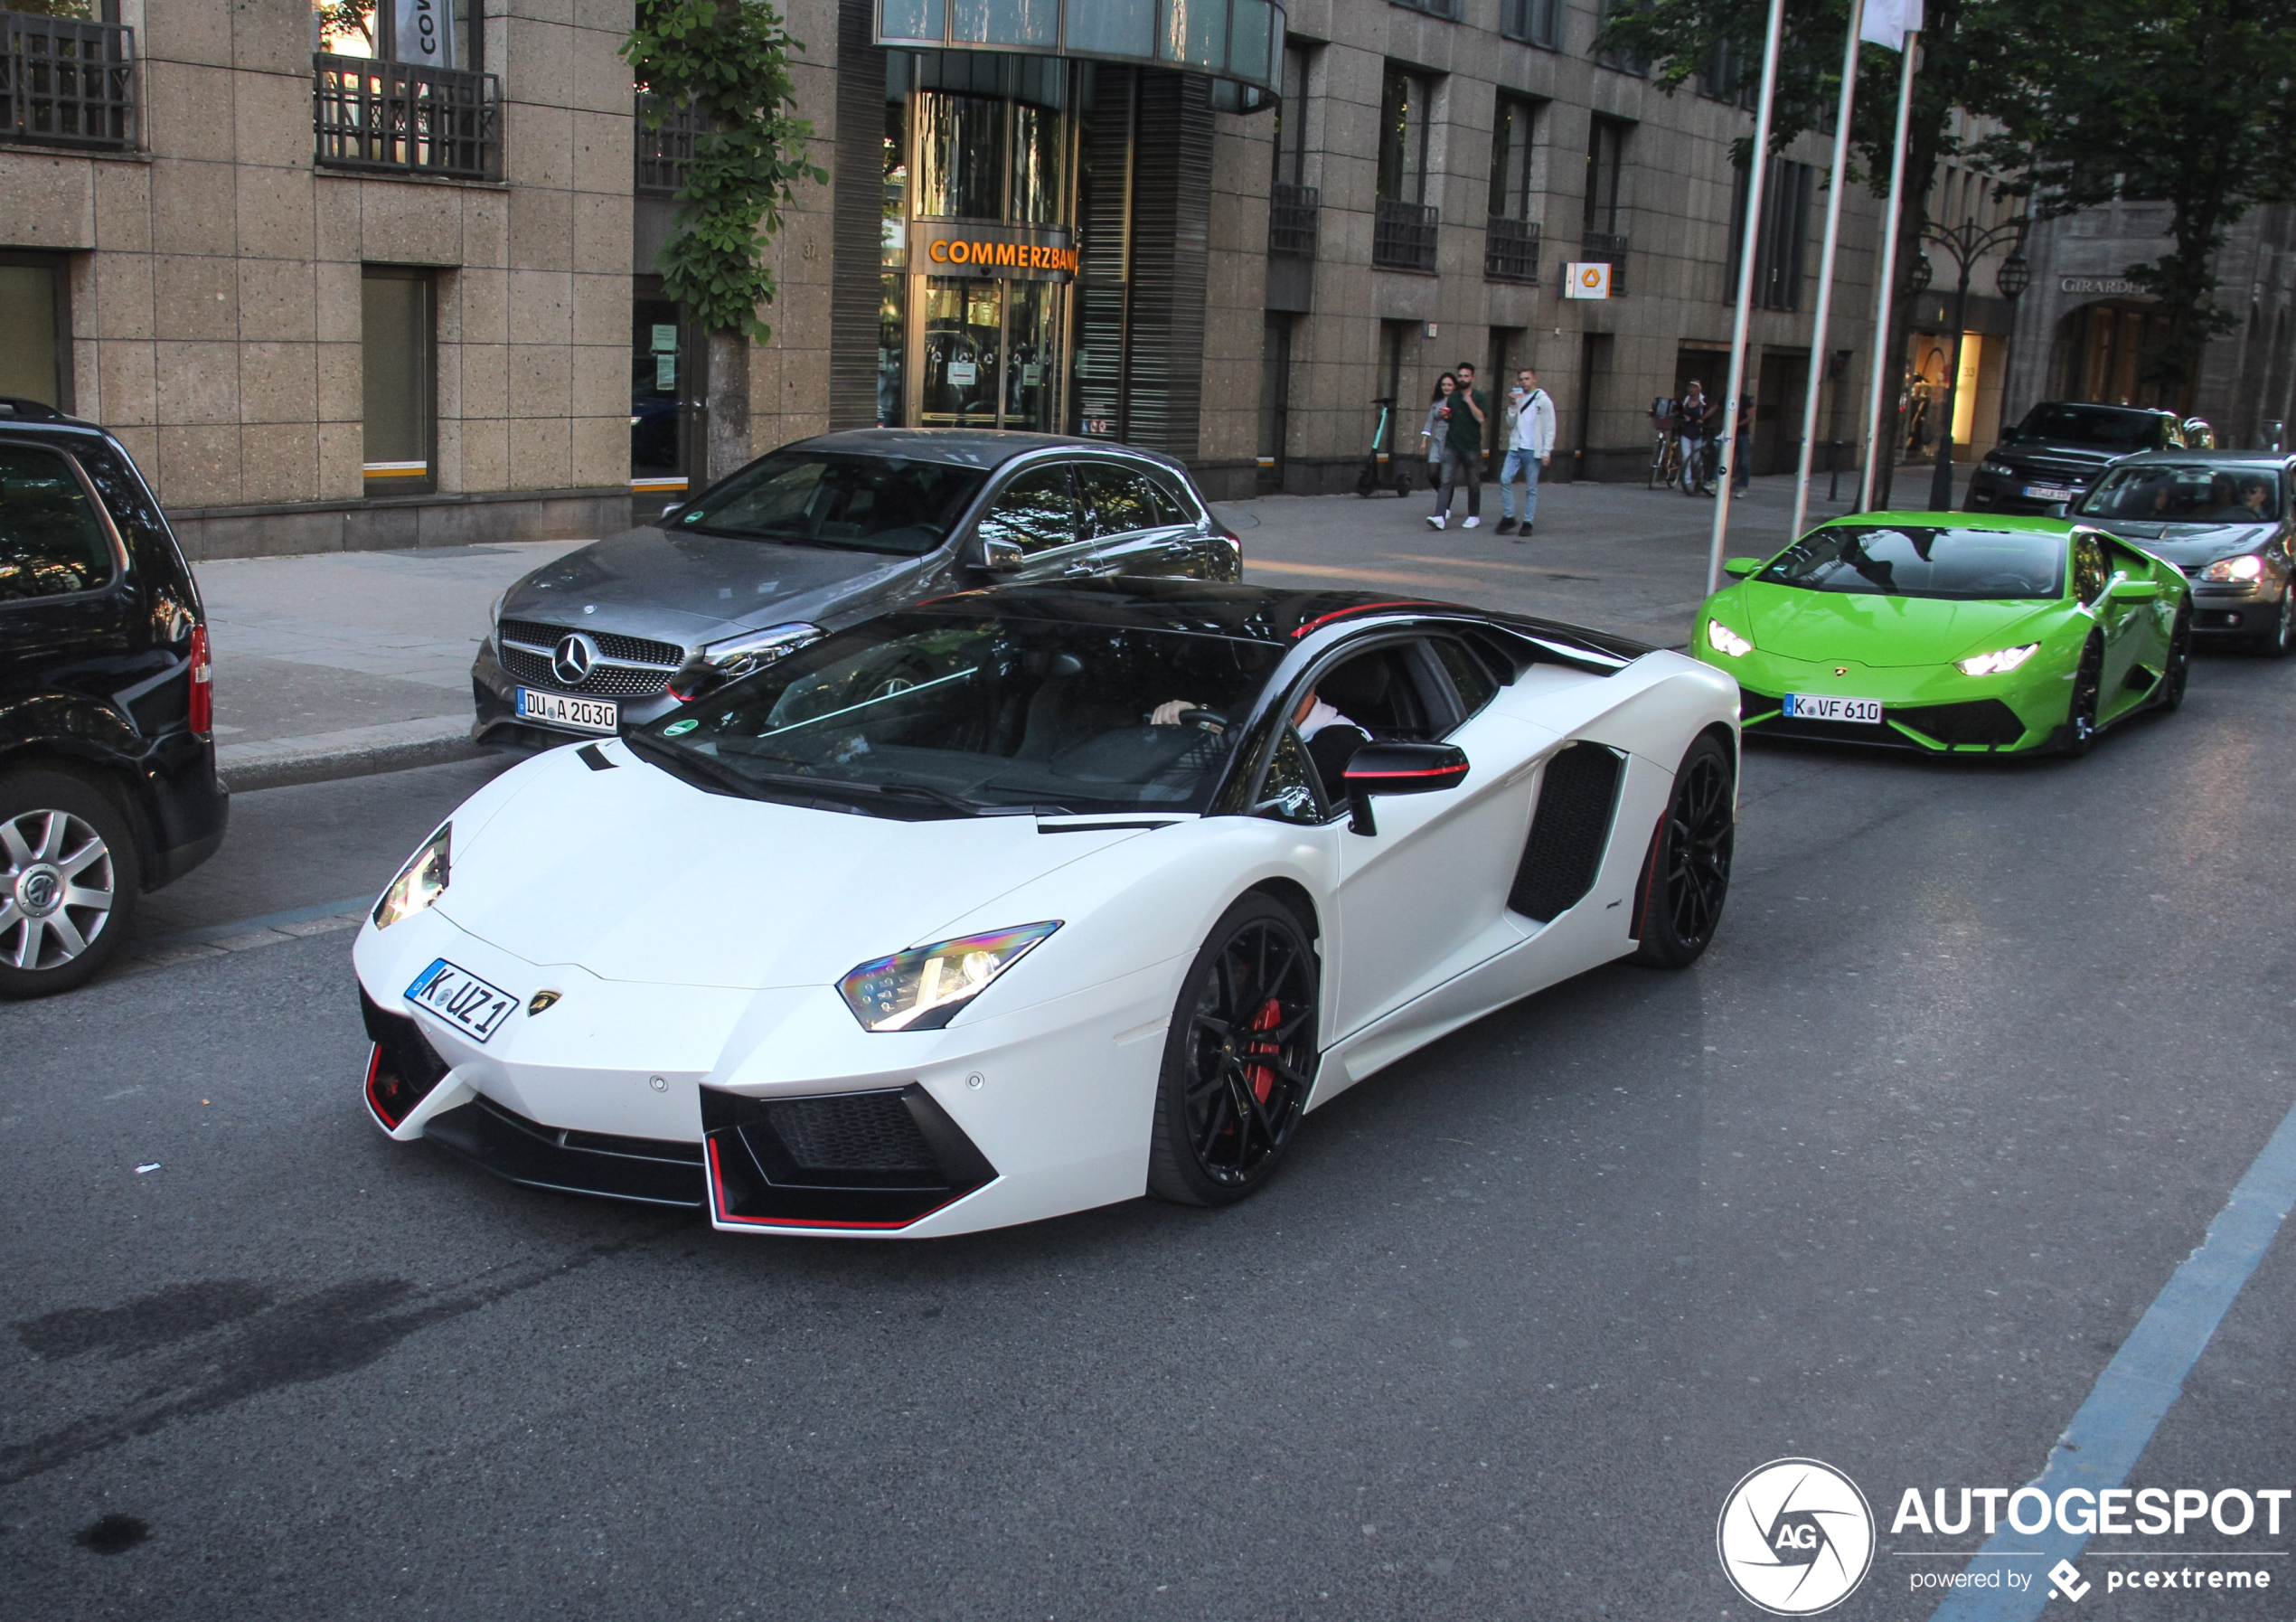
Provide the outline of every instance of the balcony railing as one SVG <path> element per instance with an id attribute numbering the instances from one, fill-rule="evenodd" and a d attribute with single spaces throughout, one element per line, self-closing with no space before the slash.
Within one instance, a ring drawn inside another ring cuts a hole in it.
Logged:
<path id="1" fill-rule="evenodd" d="M 1487 280 L 1533 284 L 1539 280 L 1540 226 L 1536 222 L 1493 215 L 1488 218 L 1484 274 Z"/>
<path id="2" fill-rule="evenodd" d="M 1268 250 L 1271 254 L 1313 259 L 1317 252 L 1320 193 L 1317 187 L 1278 182 L 1273 185 L 1270 206 Z"/>
<path id="3" fill-rule="evenodd" d="M 1438 210 L 1434 206 L 1380 197 L 1376 203 L 1372 259 L 1377 267 L 1433 273 L 1435 268 Z"/>
<path id="4" fill-rule="evenodd" d="M 1602 262 L 1611 265 L 1610 296 L 1614 298 L 1624 296 L 1624 271 L 1628 256 L 1629 240 L 1626 236 L 1589 231 L 1583 233 L 1579 258 L 1584 262 Z"/>
<path id="5" fill-rule="evenodd" d="M 0 10 L 0 139 L 83 147 L 125 148 L 135 141 L 134 32 L 126 26 Z"/>
<path id="6" fill-rule="evenodd" d="M 314 108 L 318 165 L 401 174 L 491 179 L 500 176 L 499 79 L 493 74 L 318 53 L 314 55 Z"/>
<path id="7" fill-rule="evenodd" d="M 705 117 L 685 103 L 670 103 L 658 127 L 647 127 L 647 113 L 661 105 L 659 98 L 643 91 L 636 98 L 635 185 L 639 193 L 668 196 L 682 188 L 694 156 L 696 137 L 708 127 Z"/>

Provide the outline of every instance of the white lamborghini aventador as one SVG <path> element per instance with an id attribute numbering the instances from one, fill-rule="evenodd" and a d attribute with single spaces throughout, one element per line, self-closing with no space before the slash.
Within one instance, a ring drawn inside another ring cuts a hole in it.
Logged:
<path id="1" fill-rule="evenodd" d="M 1735 815 L 1737 694 L 1729 678 L 1686 657 L 1593 632 L 1455 606 L 1190 581 L 1124 580 L 960 593 L 823 637 L 622 737 L 545 752 L 500 777 L 453 813 L 382 895 L 354 948 L 371 1053 L 365 1099 L 393 1139 L 432 1138 L 520 1183 L 672 1205 L 703 1205 L 722 1230 L 927 1237 L 1025 1221 L 1148 1193 L 1205 1205 L 1238 1200 L 1271 1176 L 1304 1114 L 1397 1058 L 1507 1003 L 1614 957 L 1685 966 L 1712 938 L 1727 889 Z"/>

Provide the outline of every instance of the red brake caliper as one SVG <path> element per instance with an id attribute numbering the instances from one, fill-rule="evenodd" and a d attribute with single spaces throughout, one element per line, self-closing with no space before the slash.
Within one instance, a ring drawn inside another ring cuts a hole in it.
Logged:
<path id="1" fill-rule="evenodd" d="M 1266 1104 L 1271 1096 L 1275 1080 L 1275 1070 L 1266 1064 L 1247 1062 L 1246 1076 L 1258 1102 Z M 1254 1017 L 1249 1028 L 1254 1033 L 1274 1030 L 1281 1022 L 1282 1016 L 1278 1000 L 1271 996 Z M 1247 1054 L 1255 1057 L 1268 1057 L 1281 1052 L 1278 1042 L 1260 1038 L 1247 1044 Z"/>

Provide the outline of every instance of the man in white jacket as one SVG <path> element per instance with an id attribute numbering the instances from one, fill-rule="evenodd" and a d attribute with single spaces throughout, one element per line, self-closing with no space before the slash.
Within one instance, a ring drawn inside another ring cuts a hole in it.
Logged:
<path id="1" fill-rule="evenodd" d="M 1502 514 L 1495 533 L 1527 539 L 1532 531 L 1540 471 L 1551 457 L 1556 437 L 1555 406 L 1551 397 L 1539 388 L 1535 370 L 1527 367 L 1519 372 L 1517 386 L 1509 392 L 1505 417 L 1506 449 L 1501 470 L 1501 494 Z M 1514 491 L 1518 478 L 1525 482 L 1524 507 L 1519 527 L 1514 514 Z"/>

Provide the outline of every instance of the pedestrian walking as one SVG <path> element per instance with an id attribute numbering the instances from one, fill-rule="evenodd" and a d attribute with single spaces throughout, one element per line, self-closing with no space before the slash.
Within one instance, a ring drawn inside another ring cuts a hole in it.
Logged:
<path id="1" fill-rule="evenodd" d="M 1519 372 L 1515 387 L 1510 392 L 1505 419 L 1505 454 L 1501 467 L 1501 494 L 1502 514 L 1496 533 L 1516 533 L 1519 540 L 1527 540 L 1532 532 L 1541 470 L 1549 460 L 1555 441 L 1556 416 L 1553 400 L 1539 385 L 1536 369 L 1526 367 Z M 1519 531 L 1514 511 L 1514 489 L 1518 477 L 1524 481 L 1523 508 Z"/>
<path id="2" fill-rule="evenodd" d="M 1444 372 L 1438 378 L 1421 433 L 1427 468 L 1427 483 L 1430 490 L 1440 488 L 1442 456 L 1447 434 L 1447 426 L 1439 414 L 1457 388 L 1457 380 L 1452 372 Z"/>
<path id="3" fill-rule="evenodd" d="M 1753 395 L 1742 394 L 1738 401 L 1729 460 L 1733 498 L 1744 498 L 1749 492 L 1751 476 L 1751 444 L 1754 432 L 1755 403 Z"/>
<path id="4" fill-rule="evenodd" d="M 1454 369 L 1456 389 L 1447 400 L 1438 402 L 1434 410 L 1445 425 L 1437 510 L 1427 518 L 1430 529 L 1444 530 L 1454 489 L 1463 483 L 1467 498 L 1467 513 L 1461 527 L 1472 529 L 1479 526 L 1483 430 L 1488 416 L 1488 399 L 1473 388 L 1474 369 L 1471 363 L 1462 362 Z"/>
<path id="5" fill-rule="evenodd" d="M 1690 379 L 1676 406 L 1673 426 L 1681 446 L 1682 469 L 1680 486 L 1684 495 L 1691 497 L 1709 494 L 1705 485 L 1708 472 L 1705 457 L 1711 434 L 1711 424 L 1719 408 L 1705 395 L 1699 380 Z"/>

